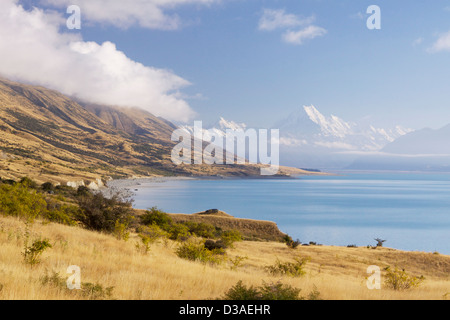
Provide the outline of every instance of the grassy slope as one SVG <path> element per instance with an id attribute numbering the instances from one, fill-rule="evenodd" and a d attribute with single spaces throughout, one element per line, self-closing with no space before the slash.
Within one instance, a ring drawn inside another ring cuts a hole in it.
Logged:
<path id="1" fill-rule="evenodd" d="M 50 285 L 43 285 L 40 280 L 47 272 L 56 271 L 66 280 L 66 268 L 71 265 L 77 265 L 81 267 L 82 282 L 98 283 L 105 287 L 114 286 L 113 299 L 206 299 L 220 297 L 239 280 L 243 280 L 245 284 L 261 285 L 263 281 L 281 281 L 302 289 L 302 293 L 306 296 L 316 286 L 324 299 L 441 299 L 450 298 L 450 257 L 428 253 L 403 252 L 385 248 L 374 250 L 363 248 L 319 247 L 300 247 L 293 250 L 281 243 L 271 242 L 237 242 L 235 249 L 228 250 L 228 257 L 243 256 L 249 257 L 237 270 L 231 271 L 229 263 L 214 267 L 180 259 L 175 254 L 176 243 L 154 244 L 150 254 L 144 256 L 135 249 L 136 238 L 134 234 L 128 242 L 117 240 L 111 236 L 97 233 L 74 227 L 36 222 L 32 227 L 33 236 L 52 239 L 53 247 L 44 253 L 42 263 L 32 269 L 23 263 L 22 255 L 25 225 L 20 219 L 0 216 L 0 299 L 79 299 L 83 297 L 67 290 Z M 427 278 L 419 288 L 401 292 L 394 291 L 386 288 L 376 291 L 369 291 L 365 286 L 366 269 L 369 265 L 388 266 L 397 266 L 417 275 L 423 275 Z M 310 257 L 311 261 L 306 267 L 307 275 L 301 278 L 289 278 L 271 277 L 264 271 L 264 267 L 273 264 L 278 258 L 282 261 L 291 261 L 295 256 Z"/>

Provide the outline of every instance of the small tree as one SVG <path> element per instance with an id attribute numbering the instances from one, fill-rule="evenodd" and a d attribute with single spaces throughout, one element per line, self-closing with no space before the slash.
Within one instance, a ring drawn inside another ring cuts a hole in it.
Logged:
<path id="1" fill-rule="evenodd" d="M 287 235 L 286 234 L 283 238 L 283 240 L 289 248 L 295 249 L 296 248 L 301 244 L 300 240 L 298 239 L 294 241 L 291 236 Z"/>
<path id="2" fill-rule="evenodd" d="M 383 240 L 379 238 L 377 238 L 373 240 L 377 241 L 377 247 L 383 247 L 383 243 L 387 241 L 388 240 Z"/>
<path id="3" fill-rule="evenodd" d="M 102 193 L 96 193 L 94 194 L 90 193 L 86 195 L 81 196 L 77 199 L 81 212 L 77 218 L 87 229 L 98 231 L 103 231 L 111 233 L 114 232 L 117 223 L 128 225 L 130 222 L 133 216 L 132 202 L 124 197 L 119 193 L 115 194 L 110 198 L 105 197 Z"/>
<path id="4" fill-rule="evenodd" d="M 34 266 L 40 263 L 40 258 L 44 251 L 49 248 L 52 248 L 52 246 L 47 238 L 43 240 L 35 240 L 29 247 L 27 244 L 27 240 L 25 243 L 24 250 L 23 254 L 25 263 L 26 263 L 33 267 Z"/>

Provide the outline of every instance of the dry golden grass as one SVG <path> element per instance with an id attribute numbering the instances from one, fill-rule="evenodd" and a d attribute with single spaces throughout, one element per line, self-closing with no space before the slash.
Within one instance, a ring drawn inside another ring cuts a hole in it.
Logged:
<path id="1" fill-rule="evenodd" d="M 301 295 L 306 295 L 316 287 L 323 299 L 443 299 L 450 298 L 450 257 L 428 253 L 403 252 L 385 248 L 380 249 L 328 247 L 300 247 L 294 250 L 281 243 L 271 242 L 244 242 L 236 243 L 235 248 L 228 250 L 227 258 L 247 257 L 236 270 L 231 270 L 231 263 L 227 262 L 218 266 L 211 266 L 179 259 L 174 252 L 177 244 L 173 242 L 153 244 L 149 255 L 143 255 L 136 250 L 135 245 L 137 238 L 134 234 L 127 242 L 117 240 L 111 236 L 88 231 L 77 227 L 69 227 L 56 224 L 43 224 L 37 221 L 32 227 L 32 237 L 50 238 L 53 247 L 44 253 L 40 264 L 32 268 L 24 263 L 22 256 L 25 226 L 23 221 L 13 218 L 0 217 L 0 299 L 6 300 L 19 299 L 81 299 L 85 297 L 67 289 L 41 283 L 41 278 L 52 271 L 59 272 L 62 278 L 67 279 L 66 268 L 72 264 L 81 267 L 81 281 L 100 284 L 105 288 L 114 287 L 112 298 L 116 299 L 189 300 L 214 299 L 222 296 L 231 287 L 241 280 L 247 285 L 261 286 L 262 281 L 271 282 L 280 281 L 302 289 Z M 415 275 L 424 275 L 426 279 L 420 287 L 406 291 L 395 291 L 384 287 L 380 290 L 368 290 L 366 286 L 366 270 L 369 265 L 377 265 L 382 268 L 388 265 L 403 268 Z M 291 261 L 298 256 L 312 258 L 306 267 L 307 274 L 301 278 L 279 277 L 269 276 L 263 267 L 274 264 L 277 259 L 284 261 Z"/>

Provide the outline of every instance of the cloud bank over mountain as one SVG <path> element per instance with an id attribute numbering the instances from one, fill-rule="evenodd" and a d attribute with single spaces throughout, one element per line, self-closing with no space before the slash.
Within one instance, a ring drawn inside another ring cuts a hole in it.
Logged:
<path id="1" fill-rule="evenodd" d="M 123 106 L 138 107 L 169 120 L 188 121 L 196 114 L 186 101 L 180 98 L 179 91 L 191 83 L 171 71 L 147 66 L 132 60 L 113 43 L 108 41 L 101 44 L 84 41 L 80 34 L 68 33 L 65 28 L 66 21 L 65 10 L 58 11 L 35 8 L 26 11 L 17 0 L 1 0 L 0 5 L 0 75 L 15 80 L 45 86 L 71 96 L 94 103 Z M 191 3 L 196 1 L 158 1 L 156 7 L 160 9 L 180 3 Z M 86 0 L 86 8 L 92 8 L 94 1 L 90 6 Z M 108 1 L 114 5 L 115 1 Z M 101 20 L 100 17 L 93 18 Z"/>

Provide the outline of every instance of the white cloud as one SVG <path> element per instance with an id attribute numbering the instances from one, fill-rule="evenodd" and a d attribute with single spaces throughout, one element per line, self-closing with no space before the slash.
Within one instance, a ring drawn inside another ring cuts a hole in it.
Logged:
<path id="1" fill-rule="evenodd" d="M 83 18 L 89 21 L 113 25 L 122 28 L 128 28 L 135 25 L 145 28 L 167 30 L 174 30 L 181 27 L 182 21 L 176 13 L 167 13 L 177 7 L 184 5 L 209 5 L 220 0 L 76 0 L 40 0 L 42 4 L 48 5 L 61 8 L 66 8 L 70 5 L 75 4 L 80 7 Z"/>
<path id="2" fill-rule="evenodd" d="M 259 23 L 259 30 L 272 31 L 280 28 L 284 28 L 297 27 L 302 25 L 309 24 L 313 22 L 315 18 L 313 16 L 303 19 L 293 14 L 287 14 L 284 9 L 272 10 L 274 9 L 264 9 L 261 17 Z"/>
<path id="3" fill-rule="evenodd" d="M 423 43 L 424 39 L 423 37 L 418 37 L 420 38 L 415 39 L 412 44 L 413 46 L 417 46 Z"/>
<path id="4" fill-rule="evenodd" d="M 440 35 L 436 42 L 434 43 L 432 47 L 428 49 L 428 52 L 433 53 L 435 53 L 443 51 L 450 51 L 450 31 L 446 33 Z"/>
<path id="5" fill-rule="evenodd" d="M 327 32 L 325 29 L 317 26 L 312 25 L 297 31 L 288 31 L 283 34 L 283 40 L 288 43 L 293 44 L 299 45 L 303 44 L 305 40 L 312 39 L 313 39 L 317 37 L 325 35 Z"/>
<path id="6" fill-rule="evenodd" d="M 273 31 L 279 29 L 286 30 L 282 35 L 283 41 L 290 44 L 301 45 L 308 39 L 313 39 L 326 34 L 327 30 L 312 24 L 315 20 L 314 15 L 307 18 L 301 18 L 296 15 L 286 13 L 284 9 L 272 10 L 274 9 L 264 9 L 260 19 L 258 29 L 262 31 Z"/>
<path id="7" fill-rule="evenodd" d="M 191 83 L 170 71 L 146 66 L 130 59 L 111 42 L 100 44 L 93 42 L 85 42 L 80 35 L 64 33 L 60 33 L 60 27 L 66 23 L 63 15 L 35 8 L 31 11 L 26 11 L 19 5 L 17 0 L 1 0 L 0 5 L 0 74 L 8 78 L 45 86 L 59 91 L 65 94 L 95 103 L 124 106 L 135 106 L 171 120 L 188 121 L 195 115 L 186 101 L 176 96 L 178 91 Z"/>
<path id="8" fill-rule="evenodd" d="M 349 16 L 351 17 L 349 18 L 362 20 L 367 16 L 362 13 L 362 12 L 358 12 Z"/>

